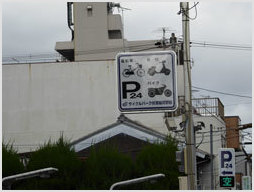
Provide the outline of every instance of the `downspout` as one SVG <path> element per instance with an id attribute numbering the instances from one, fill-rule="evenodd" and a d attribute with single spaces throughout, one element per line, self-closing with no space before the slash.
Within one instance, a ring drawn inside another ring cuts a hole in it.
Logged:
<path id="1" fill-rule="evenodd" d="M 72 35 L 72 42 L 74 39 L 74 31 L 71 26 L 75 24 L 71 21 L 73 20 L 72 17 L 72 6 L 73 2 L 67 2 L 67 14 L 68 18 L 67 19 L 69 29 L 70 28 Z"/>

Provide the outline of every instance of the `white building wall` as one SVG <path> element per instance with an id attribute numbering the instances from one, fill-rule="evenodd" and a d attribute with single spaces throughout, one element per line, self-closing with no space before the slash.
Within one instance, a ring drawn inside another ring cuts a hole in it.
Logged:
<path id="1" fill-rule="evenodd" d="M 13 64 L 3 65 L 2 69 L 3 89 L 3 127 L 2 131 L 3 141 L 13 143 L 19 152 L 26 152 L 33 150 L 41 144 L 43 144 L 50 139 L 58 139 L 62 134 L 72 141 L 102 128 L 115 122 L 120 114 L 117 108 L 116 70 L 115 61 L 98 61 L 82 62 L 60 63 L 19 64 Z M 164 113 L 152 113 L 148 114 L 131 114 L 126 116 L 156 130 L 164 134 L 169 134 L 164 122 Z"/>
<path id="2" fill-rule="evenodd" d="M 115 66 L 113 61 L 106 62 L 68 63 L 27 64 L 13 65 L 3 65 L 3 140 L 6 142 L 10 141 L 19 146 L 19 152 L 27 151 L 45 142 L 50 138 L 55 139 L 59 138 L 60 134 L 62 133 L 72 140 L 83 136 L 116 121 L 118 114 L 116 107 L 116 89 Z"/>
<path id="3" fill-rule="evenodd" d="M 222 140 L 222 136 L 223 134 L 225 138 L 225 131 L 226 129 L 224 121 L 218 116 L 200 116 L 194 115 L 193 120 L 194 118 L 194 122 L 202 121 L 205 125 L 205 128 L 197 132 L 202 133 L 203 133 L 203 142 L 202 139 L 202 134 L 196 134 L 196 145 L 197 145 L 201 142 L 200 146 L 197 148 L 199 149 L 206 152 L 210 154 L 211 153 L 210 148 L 210 125 L 214 126 L 213 127 L 213 156 L 214 154 L 213 161 L 213 171 L 214 185 L 215 189 L 218 189 L 220 184 L 219 185 L 219 180 L 218 153 L 218 149 L 223 147 L 223 143 L 226 142 Z M 202 166 L 200 170 L 198 170 L 202 172 L 200 179 L 201 183 L 203 184 L 205 189 L 210 189 L 211 177 L 210 162 L 209 164 L 203 167 Z"/>
<path id="4" fill-rule="evenodd" d="M 200 146 L 197 148 L 199 149 L 209 154 L 210 154 L 210 126 L 212 123 L 213 127 L 213 156 L 214 154 L 213 163 L 213 170 L 214 184 L 215 190 L 219 188 L 218 164 L 218 149 L 223 147 L 225 140 L 223 142 L 222 135 L 226 136 L 225 135 L 225 131 L 226 129 L 224 121 L 218 116 L 205 116 L 193 115 L 193 120 L 195 127 L 197 124 L 197 122 L 203 122 L 206 126 L 200 130 L 196 132 L 196 146 Z M 199 180 L 202 186 L 202 189 L 210 189 L 211 187 L 211 177 L 210 162 L 205 162 L 198 165 L 198 173 L 200 176 Z M 178 117 L 174 118 L 175 125 L 177 126 L 175 134 L 172 135 L 178 139 L 178 140 L 182 140 L 184 143 L 184 131 L 180 132 L 176 132 L 182 129 L 179 125 L 182 121 L 182 117 L 180 116 Z M 202 140 L 202 132 L 204 136 Z"/>
<path id="5" fill-rule="evenodd" d="M 206 152 L 210 153 L 210 125 L 214 126 L 213 127 L 213 154 L 218 154 L 218 148 L 222 148 L 223 144 L 222 140 L 222 136 L 223 134 L 225 138 L 225 131 L 226 129 L 224 121 L 218 116 L 200 116 L 194 115 L 193 118 L 194 118 L 194 122 L 202 121 L 205 125 L 205 128 L 199 131 L 197 131 L 196 138 L 196 142 L 197 144 L 201 142 L 199 149 L 200 149 Z M 201 143 L 202 138 L 202 132 L 204 136 L 203 138 L 203 140 Z"/>

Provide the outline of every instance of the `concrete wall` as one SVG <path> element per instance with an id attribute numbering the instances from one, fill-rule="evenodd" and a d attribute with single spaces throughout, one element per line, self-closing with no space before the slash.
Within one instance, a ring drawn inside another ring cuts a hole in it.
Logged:
<path id="1" fill-rule="evenodd" d="M 66 63 L 30 64 L 10 65 L 3 65 L 3 140 L 6 142 L 11 141 L 18 145 L 20 151 L 28 151 L 38 146 L 39 143 L 43 143 L 50 138 L 54 139 L 59 137 L 61 133 L 73 140 L 92 132 L 116 121 L 118 114 L 116 107 L 116 87 L 115 66 L 113 60 L 108 62 Z"/>
<path id="2" fill-rule="evenodd" d="M 200 149 L 209 153 L 210 153 L 210 125 L 214 126 L 213 127 L 213 154 L 217 155 L 218 153 L 218 148 L 222 148 L 223 147 L 222 136 L 223 134 L 225 138 L 225 133 L 226 127 L 225 129 L 225 124 L 221 118 L 220 117 L 208 116 L 210 117 L 198 116 L 194 116 L 194 120 L 195 122 L 202 121 L 205 123 L 205 128 L 199 131 L 197 131 L 201 134 L 196 134 L 196 142 L 197 144 L 201 142 L 202 138 L 202 132 L 204 136 L 202 143 L 199 148 Z"/>
<path id="3" fill-rule="evenodd" d="M 120 30 L 122 34 L 122 27 L 121 18 L 119 14 L 113 15 L 110 13 L 108 13 L 107 6 L 107 2 L 74 2 L 73 6 L 74 22 L 74 48 L 75 61 L 90 60 L 102 60 L 111 59 L 115 57 L 117 51 L 123 47 L 123 39 L 109 39 L 108 31 L 109 29 Z M 91 6 L 92 13 L 90 16 L 86 7 Z"/>
<path id="4" fill-rule="evenodd" d="M 72 62 L 70 63 L 50 63 L 28 64 L 15 64 L 3 65 L 2 69 L 3 89 L 3 117 L 2 134 L 4 142 L 14 142 L 14 146 L 17 147 L 19 152 L 26 152 L 35 149 L 40 144 L 46 143 L 49 139 L 58 139 L 62 132 L 68 139 L 75 140 L 115 122 L 120 114 L 117 107 L 116 70 L 115 61 L 111 61 Z M 150 113 L 152 114 L 126 115 L 130 118 L 156 130 L 164 134 L 169 134 L 163 119 L 164 113 Z"/>
<path id="5" fill-rule="evenodd" d="M 198 148 L 208 153 L 210 153 L 210 125 L 214 126 L 213 127 L 213 171 L 214 185 L 215 189 L 219 189 L 219 177 L 218 156 L 218 149 L 223 147 L 224 143 L 225 145 L 224 139 L 222 139 L 222 135 L 223 135 L 225 139 L 225 133 L 226 127 L 225 129 L 225 124 L 221 118 L 217 116 L 213 116 L 207 117 L 194 116 L 194 120 L 195 122 L 202 121 L 205 123 L 205 128 L 197 132 L 203 133 L 203 141 L 202 138 L 202 134 L 196 134 L 196 145 L 198 145 L 201 141 L 201 145 Z M 203 171 L 202 172 L 200 179 L 201 182 L 205 190 L 206 189 L 210 189 L 211 173 L 210 167 L 210 163 L 199 169 Z"/>

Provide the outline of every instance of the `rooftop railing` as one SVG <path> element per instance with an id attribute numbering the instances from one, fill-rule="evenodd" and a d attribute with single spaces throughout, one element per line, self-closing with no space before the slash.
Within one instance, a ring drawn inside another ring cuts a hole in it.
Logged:
<path id="1" fill-rule="evenodd" d="M 58 53 L 40 53 L 36 54 L 31 54 L 27 55 L 21 54 L 23 55 L 7 56 L 3 56 L 2 59 L 2 63 L 5 64 L 16 64 L 33 63 L 38 63 L 55 62 L 62 62 L 67 61 L 63 56 Z"/>
<path id="2" fill-rule="evenodd" d="M 203 116 L 213 116 L 211 115 L 219 116 L 222 118 L 224 118 L 224 106 L 221 102 L 219 98 L 194 98 L 196 99 L 192 99 L 192 105 L 196 114 L 199 114 Z"/>

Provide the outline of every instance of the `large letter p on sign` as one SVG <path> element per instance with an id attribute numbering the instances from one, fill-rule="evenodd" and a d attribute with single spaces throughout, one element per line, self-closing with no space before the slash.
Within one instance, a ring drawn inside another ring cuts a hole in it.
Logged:
<path id="1" fill-rule="evenodd" d="M 230 151 L 221 151 L 221 167 L 224 168 L 224 163 L 226 162 L 230 162 L 232 159 L 232 155 Z"/>
<path id="2" fill-rule="evenodd" d="M 123 89 L 122 87 L 123 93 L 123 99 L 126 99 L 127 97 L 127 92 L 135 92 L 139 90 L 140 90 L 140 84 L 138 82 L 134 81 L 131 81 L 127 82 L 122 82 L 122 85 Z"/>

